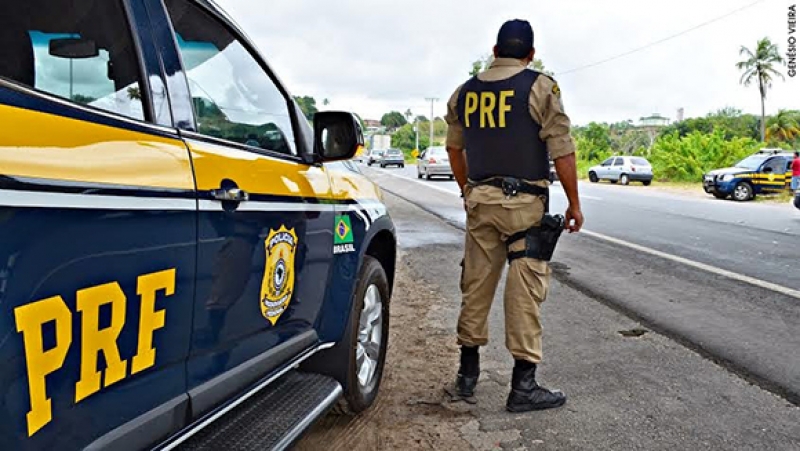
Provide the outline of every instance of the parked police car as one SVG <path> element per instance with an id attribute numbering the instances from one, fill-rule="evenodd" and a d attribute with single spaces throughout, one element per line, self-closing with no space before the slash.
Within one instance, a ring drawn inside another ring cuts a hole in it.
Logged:
<path id="1" fill-rule="evenodd" d="M 0 331 L 0 449 L 139 449 L 153 446 L 228 449 L 247 444 L 263 449 L 285 447 L 338 400 L 341 411 L 358 412 L 370 407 L 380 386 L 388 336 L 388 309 L 395 265 L 395 233 L 378 189 L 346 161 L 364 141 L 358 123 L 350 113 L 318 112 L 313 129 L 269 66 L 229 18 L 209 0 L 12 0 L 4 2 L 0 25 Z"/>
<path id="2" fill-rule="evenodd" d="M 753 199 L 757 194 L 780 192 L 790 187 L 792 153 L 777 149 L 763 149 L 737 163 L 732 167 L 714 170 L 703 175 L 703 185 L 705 192 L 713 195 L 718 198 L 723 199 L 729 196 L 738 201 L 745 201 Z"/>

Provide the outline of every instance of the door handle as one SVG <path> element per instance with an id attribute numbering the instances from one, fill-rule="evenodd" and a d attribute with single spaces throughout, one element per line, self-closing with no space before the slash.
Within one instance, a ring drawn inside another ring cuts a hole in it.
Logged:
<path id="1" fill-rule="evenodd" d="M 249 200 L 249 194 L 245 191 L 238 188 L 223 188 L 211 190 L 211 194 L 214 199 L 222 201 L 227 201 L 240 202 Z"/>

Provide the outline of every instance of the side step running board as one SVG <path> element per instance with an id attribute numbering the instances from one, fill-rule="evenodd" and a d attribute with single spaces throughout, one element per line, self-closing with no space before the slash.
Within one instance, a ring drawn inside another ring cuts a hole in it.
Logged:
<path id="1" fill-rule="evenodd" d="M 315 420 L 325 414 L 338 400 L 342 393 L 342 386 L 332 378 L 323 375 L 291 371 L 252 397 L 194 435 L 179 445 L 177 449 L 189 451 L 212 450 L 282 450 L 291 446 Z"/>

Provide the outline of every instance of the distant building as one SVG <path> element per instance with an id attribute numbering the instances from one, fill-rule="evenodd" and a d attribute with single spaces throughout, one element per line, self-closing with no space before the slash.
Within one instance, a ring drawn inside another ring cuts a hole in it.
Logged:
<path id="1" fill-rule="evenodd" d="M 670 119 L 666 117 L 662 116 L 657 113 L 653 113 L 652 115 L 645 117 L 640 118 L 640 127 L 667 127 L 670 123 Z"/>
<path id="2" fill-rule="evenodd" d="M 676 117 L 677 122 L 682 122 L 684 118 L 684 108 L 682 107 L 677 110 L 677 119 Z"/>

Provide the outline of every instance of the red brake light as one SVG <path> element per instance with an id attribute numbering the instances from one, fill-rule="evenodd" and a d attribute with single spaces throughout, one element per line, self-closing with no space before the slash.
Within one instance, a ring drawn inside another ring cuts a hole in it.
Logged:
<path id="1" fill-rule="evenodd" d="M 435 164 L 438 162 L 433 158 L 432 157 L 428 160 L 429 164 Z"/>
<path id="2" fill-rule="evenodd" d="M 631 169 L 632 172 L 635 172 L 636 170 L 635 166 L 632 166 Z"/>

